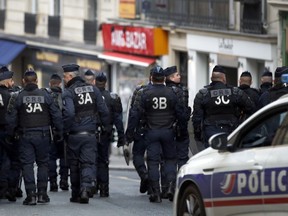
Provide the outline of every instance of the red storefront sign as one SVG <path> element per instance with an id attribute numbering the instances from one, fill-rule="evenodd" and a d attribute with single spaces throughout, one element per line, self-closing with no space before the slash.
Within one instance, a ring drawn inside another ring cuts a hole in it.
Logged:
<path id="1" fill-rule="evenodd" d="M 124 26 L 112 24 L 102 24 L 102 31 L 104 46 L 105 51 L 115 51 L 127 53 L 143 55 L 150 56 L 156 56 L 163 55 L 168 53 L 168 33 L 160 28 L 151 28 L 128 26 Z"/>

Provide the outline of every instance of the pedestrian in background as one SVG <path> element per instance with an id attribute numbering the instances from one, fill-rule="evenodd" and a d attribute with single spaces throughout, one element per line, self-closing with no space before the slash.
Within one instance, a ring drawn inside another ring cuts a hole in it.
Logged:
<path id="1" fill-rule="evenodd" d="M 212 83 L 204 88 L 199 90 L 194 99 L 193 113 L 192 118 L 192 122 L 194 130 L 194 137 L 196 141 L 200 141 L 204 144 L 204 148 L 209 147 L 208 141 L 211 136 L 217 133 L 223 132 L 230 133 L 238 126 L 239 122 L 240 114 L 244 114 L 251 115 L 255 109 L 255 106 L 247 95 L 240 89 L 236 87 L 226 84 L 226 77 L 224 67 L 217 65 L 213 69 L 211 79 Z"/>
<path id="2" fill-rule="evenodd" d="M 15 102 L 12 106 L 13 108 L 11 112 L 8 112 L 7 119 L 8 124 L 7 131 L 8 140 L 14 137 L 17 132 L 19 135 L 19 152 L 23 173 L 25 188 L 27 196 L 23 203 L 25 205 L 36 205 L 36 193 L 38 203 L 44 203 L 51 202 L 47 194 L 48 173 L 49 151 L 51 139 L 50 132 L 51 125 L 56 128 L 57 134 L 57 139 L 61 140 L 63 132 L 62 116 L 59 108 L 57 108 L 51 96 L 44 90 L 38 88 L 37 81 L 38 83 L 37 75 L 33 69 L 30 69 L 25 72 L 23 80 L 24 88 L 19 94 Z M 34 162 L 37 164 L 37 186 L 35 181 Z M 36 186 L 37 188 L 37 193 L 36 192 Z"/>
<path id="3" fill-rule="evenodd" d="M 87 83 L 80 77 L 79 70 L 79 65 L 75 64 L 68 64 L 62 66 L 64 73 L 64 78 L 65 90 L 63 94 L 63 114 L 64 130 L 67 142 L 67 153 L 70 169 L 70 177 L 72 193 L 70 200 L 72 202 L 89 203 L 89 198 L 91 190 L 93 175 L 93 167 L 97 157 L 96 134 L 96 130 L 97 116 L 99 116 L 104 128 L 107 133 L 111 133 L 109 126 L 109 112 L 100 92 L 99 89 L 92 85 Z"/>

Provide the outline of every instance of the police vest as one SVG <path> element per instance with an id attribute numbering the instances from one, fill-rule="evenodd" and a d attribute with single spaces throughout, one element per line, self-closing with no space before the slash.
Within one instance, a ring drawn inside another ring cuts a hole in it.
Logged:
<path id="1" fill-rule="evenodd" d="M 79 121 L 79 118 L 86 117 L 95 117 L 97 111 L 96 108 L 96 96 L 92 85 L 88 85 L 84 83 L 79 83 L 72 90 L 74 95 L 73 100 L 74 105 L 75 109 L 75 116 Z"/>
<path id="2" fill-rule="evenodd" d="M 146 123 L 149 129 L 171 128 L 172 127 L 174 122 L 175 122 L 175 101 L 172 100 L 171 95 L 173 96 L 175 95 L 171 88 L 170 88 L 163 86 L 163 88 L 150 88 L 146 90 L 144 90 L 144 94 L 148 97 L 144 104 L 145 108 Z"/>
<path id="3" fill-rule="evenodd" d="M 60 92 L 53 91 L 53 90 L 49 88 L 45 88 L 45 89 L 52 97 L 54 102 L 59 109 L 62 110 L 63 106 L 63 104 L 62 97 Z"/>
<path id="4" fill-rule="evenodd" d="M 110 94 L 110 92 L 106 90 L 102 90 L 104 91 L 101 91 L 102 96 L 107 107 L 109 111 L 109 114 L 110 124 L 114 123 L 112 122 L 113 120 L 111 116 L 113 115 L 112 102 Z"/>
<path id="5" fill-rule="evenodd" d="M 288 88 L 286 87 L 283 87 L 279 88 L 273 88 L 267 91 L 269 91 L 270 98 L 270 102 L 276 101 L 278 99 L 282 96 L 288 93 Z"/>
<path id="6" fill-rule="evenodd" d="M 10 98 L 10 94 L 8 89 L 5 89 L 0 87 L 0 125 L 5 125 L 6 123 L 5 116 L 8 104 Z"/>
<path id="7" fill-rule="evenodd" d="M 45 100 L 45 94 L 44 90 L 36 89 L 32 91 L 28 91 L 24 90 L 23 91 L 19 93 L 19 98 L 21 102 L 21 104 L 19 116 L 19 123 L 21 128 L 33 128 L 38 127 L 49 126 L 51 122 L 50 121 L 50 116 L 48 106 Z"/>
<path id="8" fill-rule="evenodd" d="M 207 88 L 209 94 L 206 95 L 207 102 L 205 103 L 205 107 L 206 115 L 205 119 L 212 123 L 216 121 L 221 121 L 226 119 L 229 120 L 235 120 L 236 114 L 235 109 L 236 111 L 235 102 L 236 99 L 234 95 L 236 92 L 236 87 L 228 87 L 219 89 L 212 86 Z"/>

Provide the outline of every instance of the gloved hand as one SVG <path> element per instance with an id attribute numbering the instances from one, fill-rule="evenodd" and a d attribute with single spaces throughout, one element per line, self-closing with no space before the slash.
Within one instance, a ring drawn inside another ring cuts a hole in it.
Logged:
<path id="1" fill-rule="evenodd" d="M 15 137 L 11 135 L 6 135 L 5 140 L 4 141 L 6 145 L 13 145 L 15 142 Z"/>
<path id="2" fill-rule="evenodd" d="M 117 146 L 118 148 L 125 145 L 126 139 L 125 141 L 125 136 L 119 136 L 118 139 Z"/>
<path id="3" fill-rule="evenodd" d="M 134 141 L 134 135 L 132 133 L 126 132 L 125 136 L 126 138 L 126 142 L 128 145 Z"/>
<path id="4" fill-rule="evenodd" d="M 180 136 L 177 136 L 176 139 L 178 141 L 183 141 L 187 139 L 189 139 L 189 134 L 187 130 L 182 131 L 180 132 Z"/>
<path id="5" fill-rule="evenodd" d="M 199 130 L 194 130 L 194 137 L 195 141 L 201 141 L 202 139 L 202 134 L 200 130 L 198 131 Z"/>
<path id="6" fill-rule="evenodd" d="M 54 141 L 55 143 L 59 143 L 64 141 L 64 138 L 63 133 L 59 132 L 55 132 L 54 135 Z"/>

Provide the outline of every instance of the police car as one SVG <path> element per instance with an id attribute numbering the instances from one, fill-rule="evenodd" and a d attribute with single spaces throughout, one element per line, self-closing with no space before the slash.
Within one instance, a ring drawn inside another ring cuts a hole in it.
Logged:
<path id="1" fill-rule="evenodd" d="M 255 113 L 237 128 L 229 135 L 223 133 L 217 134 L 210 138 L 209 142 L 211 147 L 193 156 L 178 172 L 176 188 L 173 206 L 174 215 L 224 216 L 229 215 L 288 215 L 288 97 L 285 96 L 267 105 Z"/>

